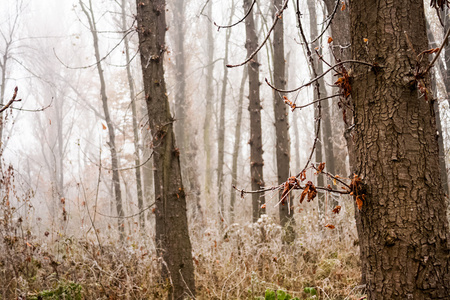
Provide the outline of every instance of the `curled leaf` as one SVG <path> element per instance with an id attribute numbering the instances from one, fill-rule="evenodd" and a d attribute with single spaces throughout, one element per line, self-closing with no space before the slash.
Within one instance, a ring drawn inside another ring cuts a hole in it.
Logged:
<path id="1" fill-rule="evenodd" d="M 339 205 L 335 207 L 332 211 L 333 213 L 338 214 L 339 214 L 339 213 L 341 209 L 341 205 L 340 207 Z"/>
<path id="2" fill-rule="evenodd" d="M 331 224 L 328 224 L 324 226 L 328 228 L 331 229 L 335 229 L 335 226 Z"/>

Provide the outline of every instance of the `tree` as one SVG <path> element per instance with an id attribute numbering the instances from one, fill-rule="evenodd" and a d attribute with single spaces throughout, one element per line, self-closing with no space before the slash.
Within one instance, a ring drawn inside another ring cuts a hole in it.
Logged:
<path id="1" fill-rule="evenodd" d="M 135 169 L 136 185 L 138 205 L 139 210 L 142 211 L 144 206 L 143 201 L 142 179 L 140 166 L 141 166 L 139 146 L 139 136 L 138 121 L 136 105 L 136 96 L 134 84 L 131 69 L 130 63 L 131 63 L 130 57 L 129 40 L 126 32 L 128 28 L 127 27 L 126 8 L 127 2 L 124 0 L 122 0 L 120 4 L 121 12 L 121 29 L 125 35 L 123 40 L 125 48 L 126 68 L 128 85 L 129 89 L 132 112 L 133 140 L 135 152 Z M 141 230 L 145 228 L 145 217 L 142 212 L 139 216 Z"/>
<path id="2" fill-rule="evenodd" d="M 118 228 L 121 240 L 124 240 L 124 225 L 123 218 L 124 214 L 119 174 L 118 165 L 118 158 L 115 139 L 115 132 L 108 105 L 108 98 L 106 92 L 106 85 L 103 68 L 100 55 L 98 32 L 93 8 L 91 0 L 89 0 L 89 7 L 81 0 L 78 1 L 88 21 L 90 31 L 92 35 L 97 69 L 100 82 L 102 106 L 109 137 L 108 145 L 110 149 L 111 157 L 112 179 L 114 187 L 115 203 L 118 216 Z"/>
<path id="3" fill-rule="evenodd" d="M 263 167 L 264 163 L 263 159 L 261 119 L 261 112 L 260 93 L 259 88 L 260 84 L 259 77 L 259 64 L 257 56 L 256 54 L 250 61 L 248 66 L 249 88 L 249 102 L 250 124 L 250 138 L 249 142 L 250 146 L 250 156 L 251 186 L 253 191 L 258 190 L 264 187 L 263 174 Z M 245 19 L 246 35 L 246 42 L 247 56 L 250 57 L 257 48 L 258 44 L 258 41 L 253 13 L 251 9 L 251 4 L 249 0 L 244 0 L 244 11 L 249 12 Z M 261 208 L 265 203 L 264 194 L 260 195 L 255 193 L 252 196 L 252 218 L 253 222 L 257 221 L 261 214 L 265 213 L 265 208 Z"/>
<path id="4" fill-rule="evenodd" d="M 445 202 L 439 172 L 439 156 L 433 100 L 427 89 L 429 85 L 428 60 L 419 60 L 417 55 L 428 48 L 423 1 L 413 1 L 371 2 L 360 0 L 350 0 L 350 8 L 352 57 L 356 60 L 374 63 L 371 68 L 361 64 L 353 65 L 352 90 L 351 94 L 354 104 L 355 145 L 356 169 L 361 180 L 357 195 L 362 202 L 361 217 L 364 231 L 360 239 L 367 261 L 367 287 L 369 299 L 447 299 L 450 292 L 449 236 Z"/>
<path id="5" fill-rule="evenodd" d="M 159 254 L 164 260 L 162 267 L 162 277 L 170 284 L 169 288 L 170 298 L 177 299 L 189 296 L 193 297 L 195 292 L 194 271 L 192 256 L 192 249 L 189 235 L 186 211 L 186 197 L 183 186 L 180 164 L 180 153 L 175 144 L 174 127 L 174 119 L 171 115 L 164 76 L 163 60 L 166 49 L 165 43 L 166 23 L 165 17 L 166 9 L 164 0 L 136 0 L 139 41 L 139 46 L 144 82 L 144 89 L 147 106 L 150 129 L 153 137 L 155 197 L 156 241 Z"/>
<path id="6" fill-rule="evenodd" d="M 287 107 L 284 102 L 283 94 L 273 91 L 273 95 L 275 120 L 276 146 L 276 156 L 277 168 L 278 184 L 284 183 L 289 176 L 290 166 L 290 141 L 288 128 L 289 128 Z M 274 29 L 273 38 L 273 77 L 275 85 L 283 89 L 286 87 L 286 77 L 284 47 L 284 35 L 283 20 L 280 19 Z M 286 237 L 288 241 L 292 241 L 296 237 L 293 234 L 293 228 L 290 223 L 294 222 L 292 204 L 287 205 L 287 201 L 291 202 L 291 196 L 289 195 L 284 199 L 280 199 L 279 209 L 280 221 L 281 226 L 289 225 L 286 232 L 289 233 Z M 273 0 L 272 14 L 273 18 L 277 18 L 277 11 L 282 9 L 283 0 Z M 280 190 L 280 197 L 283 197 L 283 192 Z"/>

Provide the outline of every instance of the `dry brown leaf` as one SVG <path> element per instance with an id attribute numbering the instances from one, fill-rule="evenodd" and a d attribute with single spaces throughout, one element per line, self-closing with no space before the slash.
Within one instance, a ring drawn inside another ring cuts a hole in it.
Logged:
<path id="1" fill-rule="evenodd" d="M 329 45 L 333 40 L 334 39 L 330 36 L 329 38 L 328 36 L 328 41 L 327 41 Z"/>
<path id="2" fill-rule="evenodd" d="M 331 224 L 328 224 L 324 226 L 328 228 L 331 229 L 335 229 L 335 226 Z"/>
<path id="3" fill-rule="evenodd" d="M 340 207 L 339 205 L 335 207 L 332 211 L 333 213 L 338 214 L 339 214 L 339 213 L 341 209 L 341 205 Z"/>

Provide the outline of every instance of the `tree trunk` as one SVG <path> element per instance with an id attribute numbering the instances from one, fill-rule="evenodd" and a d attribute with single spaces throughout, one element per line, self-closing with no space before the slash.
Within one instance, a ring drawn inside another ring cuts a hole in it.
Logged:
<path id="1" fill-rule="evenodd" d="M 184 48 L 185 10 L 185 0 L 176 0 L 173 6 L 175 34 L 174 40 L 175 64 L 176 74 L 175 97 L 175 118 L 176 116 L 175 130 L 176 138 L 178 142 L 178 147 L 181 152 L 181 159 L 182 173 L 187 180 L 188 192 L 187 199 L 192 212 L 193 216 L 202 219 L 202 212 L 200 202 L 200 185 L 198 179 L 198 175 L 196 161 L 196 157 L 198 150 L 195 138 L 192 133 L 194 131 L 190 129 L 191 123 L 187 117 L 187 113 L 189 109 L 189 104 L 186 95 L 186 60 Z"/>
<path id="2" fill-rule="evenodd" d="M 141 211 L 144 209 L 143 200 L 142 181 L 141 176 L 141 165 L 139 149 L 139 134 L 137 117 L 136 100 L 135 90 L 131 70 L 130 62 L 129 43 L 128 36 L 124 36 L 124 40 L 126 64 L 127 77 L 129 88 L 132 113 L 133 138 L 135 153 L 135 172 L 137 193 L 138 207 L 139 211 Z M 127 1 L 123 0 L 121 2 L 121 11 L 122 31 L 124 32 L 128 29 L 126 19 L 126 11 L 125 9 Z M 141 212 L 139 216 L 141 230 L 145 228 L 145 216 L 143 212 Z"/>
<path id="3" fill-rule="evenodd" d="M 241 83 L 239 94 L 239 100 L 237 108 L 237 117 L 235 131 L 235 139 L 232 158 L 232 170 L 231 177 L 232 183 L 230 196 L 230 223 L 234 223 L 234 216 L 235 218 L 234 209 L 236 196 L 236 192 L 233 187 L 237 185 L 237 174 L 239 153 L 240 149 L 241 129 L 242 124 L 243 104 L 245 84 L 248 76 L 248 69 L 249 68 L 245 67 L 242 78 Z"/>
<path id="4" fill-rule="evenodd" d="M 145 97 L 147 105 L 150 129 L 154 138 L 153 148 L 154 152 L 154 164 L 155 170 L 154 174 L 156 203 L 155 211 L 156 225 L 156 242 L 158 251 L 164 261 L 162 268 L 162 278 L 170 283 L 169 298 L 176 299 L 195 296 L 194 268 L 192 258 L 192 249 L 189 237 L 186 209 L 186 198 L 183 186 L 181 174 L 179 149 L 175 145 L 175 138 L 173 130 L 174 120 L 170 113 L 169 103 L 166 92 L 166 86 L 164 78 L 163 59 L 166 50 L 165 41 L 166 26 L 165 15 L 166 9 L 164 0 L 137 0 L 137 16 L 139 39 L 139 45 L 144 83 Z"/>
<path id="5" fill-rule="evenodd" d="M 288 180 L 290 169 L 290 142 L 287 106 L 284 102 L 283 94 L 274 91 L 273 94 L 275 122 L 276 146 L 276 158 L 278 185 Z M 285 89 L 286 85 L 286 65 L 284 51 L 284 35 L 283 20 L 281 17 L 274 29 L 273 38 L 273 81 L 276 86 L 281 89 Z M 294 214 L 292 196 L 290 195 L 279 204 L 280 225 L 286 229 L 284 240 L 291 243 L 296 237 L 293 230 Z M 282 6 L 283 0 L 273 0 L 272 13 L 273 18 L 277 18 L 276 13 Z M 279 194 L 281 201 L 282 190 Z M 290 203 L 288 206 L 288 200 Z"/>
<path id="6" fill-rule="evenodd" d="M 95 18 L 91 0 L 89 0 L 89 8 L 86 7 L 82 0 L 79 0 L 80 5 L 88 21 L 91 33 L 92 33 L 95 54 L 96 64 L 101 86 L 101 93 L 102 105 L 109 136 L 108 145 L 110 149 L 111 155 L 112 181 L 113 181 L 116 206 L 117 213 L 119 217 L 118 220 L 118 226 L 120 238 L 122 242 L 124 238 L 124 224 L 123 219 L 124 213 L 123 208 L 121 191 L 118 167 L 118 159 L 115 141 L 115 136 L 114 127 L 110 115 L 108 105 L 108 101 L 106 93 L 106 85 L 104 76 L 104 72 L 102 67 L 99 49 L 99 44 Z"/>
<path id="7" fill-rule="evenodd" d="M 311 40 L 315 40 L 319 33 L 317 27 L 317 19 L 315 1 L 311 0 L 307 1 L 309 16 L 310 34 Z M 314 106 L 315 109 L 314 116 L 316 120 L 320 117 L 322 124 L 321 129 L 326 126 L 326 123 L 330 121 L 329 116 L 326 112 L 327 106 L 323 107 L 321 102 L 317 102 Z M 318 135 L 318 140 L 315 151 L 315 162 L 319 163 L 325 162 L 328 170 L 328 162 L 323 156 L 323 144 L 322 133 L 319 129 Z M 324 79 L 322 78 L 316 82 L 314 89 L 314 99 L 319 99 L 327 96 Z M 318 201 L 320 217 L 324 217 L 325 207 L 325 194 L 319 191 L 318 196 Z M 323 74 L 323 69 L 322 62 L 317 59 L 316 74 Z M 325 186 L 324 176 L 319 175 L 317 179 L 317 186 Z M 311 45 L 312 49 L 318 48 L 318 42 L 316 42 Z M 319 116 L 319 111 L 321 111 L 321 116 Z M 315 77 L 313 73 L 311 77 Z"/>
<path id="8" fill-rule="evenodd" d="M 206 104 L 206 108 L 204 124 L 203 142 L 204 146 L 205 156 L 205 194 L 208 207 L 211 203 L 209 198 L 211 195 L 212 175 L 213 176 L 211 164 L 211 144 L 210 140 L 211 136 L 211 121 L 213 112 L 212 107 L 213 100 L 214 96 L 213 81 L 214 63 L 214 51 L 213 26 L 208 19 L 207 26 L 207 49 L 208 65 L 206 69 L 206 98 L 205 100 Z M 207 15 L 212 17 L 212 1 L 209 1 L 207 5 Z"/>
<path id="9" fill-rule="evenodd" d="M 261 111 L 262 107 L 260 101 L 260 93 L 259 89 L 260 85 L 259 76 L 259 64 L 257 56 L 256 54 L 248 65 L 249 87 L 249 102 L 250 124 L 250 160 L 251 186 L 252 190 L 258 190 L 264 187 L 263 172 L 263 157 L 262 140 L 261 117 Z M 249 56 L 256 50 L 258 43 L 255 24 L 252 10 L 245 19 L 246 35 L 246 42 L 247 56 Z M 262 214 L 265 214 L 265 209 L 261 206 L 266 203 L 264 194 L 252 193 L 252 218 L 253 222 L 256 222 Z M 244 11 L 248 12 L 250 8 L 251 0 L 244 0 Z"/>
<path id="10" fill-rule="evenodd" d="M 450 294 L 450 278 L 448 222 L 439 171 L 439 153 L 436 135 L 436 121 L 431 97 L 421 93 L 414 76 L 417 54 L 428 48 L 423 6 L 423 1 L 416 0 L 410 1 L 402 0 L 387 2 L 369 2 L 361 0 L 352 0 L 351 5 L 351 42 L 353 59 L 376 63 L 383 68 L 369 68 L 363 65 L 353 65 L 352 96 L 354 103 L 356 171 L 362 180 L 359 193 L 364 195 L 361 213 L 362 225 L 364 232 L 361 236 L 363 251 L 367 258 L 367 289 L 369 299 L 447 299 Z M 420 82 L 429 88 L 428 74 Z M 422 70 L 427 66 L 428 60 L 424 59 L 421 66 Z"/>

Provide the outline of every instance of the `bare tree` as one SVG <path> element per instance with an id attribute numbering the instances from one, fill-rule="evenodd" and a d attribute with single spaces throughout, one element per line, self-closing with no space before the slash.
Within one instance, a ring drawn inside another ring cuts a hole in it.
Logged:
<path id="1" fill-rule="evenodd" d="M 118 159 L 115 138 L 115 133 L 108 106 L 108 98 L 106 94 L 106 84 L 104 76 L 104 71 L 102 66 L 99 45 L 98 31 L 96 25 L 95 14 L 92 5 L 92 1 L 90 0 L 88 6 L 81 0 L 79 0 L 80 6 L 88 21 L 90 31 L 92 35 L 97 69 L 100 82 L 102 105 L 109 136 L 108 147 L 109 145 L 111 156 L 112 178 L 114 187 L 115 201 L 117 213 L 119 217 L 118 219 L 118 227 L 121 241 L 124 239 L 124 225 L 123 218 L 124 214 L 122 200 L 118 166 Z"/>
<path id="2" fill-rule="evenodd" d="M 156 198 L 155 216 L 156 222 L 156 241 L 159 254 L 163 258 L 162 271 L 162 276 L 166 282 L 170 282 L 169 291 L 169 298 L 174 299 L 189 297 L 194 297 L 195 293 L 194 268 L 193 264 L 191 243 L 189 237 L 186 209 L 186 196 L 183 186 L 180 164 L 180 150 L 175 146 L 174 119 L 171 115 L 164 76 L 163 60 L 166 49 L 165 43 L 166 23 L 165 17 L 166 9 L 165 0 L 136 0 L 139 41 L 139 47 L 144 81 L 145 95 L 148 111 L 149 124 L 153 137 L 155 194 Z"/>
<path id="3" fill-rule="evenodd" d="M 264 187 L 263 170 L 264 161 L 262 156 L 263 152 L 262 144 L 261 113 L 260 92 L 259 69 L 260 65 L 258 61 L 257 54 L 251 60 L 248 65 L 249 87 L 249 98 L 250 128 L 250 158 L 251 184 L 252 190 L 258 190 Z M 258 40 L 254 18 L 250 0 L 244 0 L 244 9 L 248 14 L 245 19 L 246 37 L 246 46 L 248 58 L 254 53 L 258 46 Z M 252 219 L 255 223 L 261 215 L 265 213 L 265 199 L 264 194 L 260 195 L 256 193 L 252 195 Z"/>

